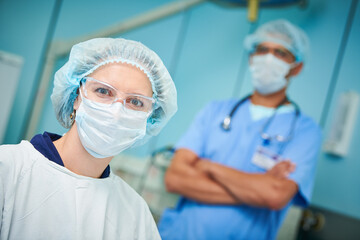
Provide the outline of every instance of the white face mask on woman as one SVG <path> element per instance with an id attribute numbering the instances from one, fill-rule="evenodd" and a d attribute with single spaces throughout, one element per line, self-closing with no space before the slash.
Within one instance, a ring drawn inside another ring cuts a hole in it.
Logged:
<path id="1" fill-rule="evenodd" d="M 79 136 L 82 144 L 89 154 L 97 158 L 103 158 L 117 155 L 124 150 L 132 146 L 137 140 L 141 139 L 145 136 L 146 132 L 147 119 L 150 113 L 132 110 L 125 108 L 123 104 L 119 102 L 114 103 L 110 105 L 95 102 L 85 98 L 81 93 L 82 101 L 76 113 L 75 120 Z"/>
<path id="2" fill-rule="evenodd" d="M 279 59 L 272 54 L 269 53 L 264 55 L 257 55 L 252 57 L 250 67 L 250 71 L 252 75 L 252 82 L 255 89 L 261 94 L 266 95 L 274 93 L 285 87 L 287 84 L 287 80 L 285 77 L 293 66 L 295 64 L 290 64 L 283 61 Z"/>

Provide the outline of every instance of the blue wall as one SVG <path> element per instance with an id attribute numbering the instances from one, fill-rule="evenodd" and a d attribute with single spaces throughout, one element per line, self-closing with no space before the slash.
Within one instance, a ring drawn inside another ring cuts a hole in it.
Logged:
<path id="1" fill-rule="evenodd" d="M 360 110 L 359 112 L 347 158 L 339 159 L 322 153 L 319 160 L 318 169 L 315 188 L 312 202 L 317 205 L 343 213 L 355 217 L 360 218 L 360 153 L 360 130 Z M 355 12 L 354 21 L 349 33 L 349 37 L 342 62 L 338 62 L 340 66 L 338 78 L 334 85 L 334 93 L 330 101 L 330 108 L 324 126 L 325 138 L 329 130 L 337 101 L 341 93 L 351 90 L 360 93 L 360 71 L 359 64 L 360 44 L 360 5 L 358 2 Z"/>
<path id="2" fill-rule="evenodd" d="M 220 99 L 243 96 L 252 90 L 247 71 L 247 57 L 242 45 L 244 37 L 258 25 L 273 19 L 285 18 L 302 27 L 308 34 L 311 40 L 311 54 L 301 75 L 293 79 L 288 93 L 301 107 L 302 111 L 313 117 L 315 121 L 321 124 L 326 138 L 332 118 L 332 112 L 340 93 L 350 89 L 360 92 L 360 68 L 356 67 L 360 50 L 360 5 L 357 0 L 309 0 L 306 8 L 292 7 L 264 9 L 259 12 L 259 21 L 252 24 L 247 21 L 247 10 L 243 8 L 225 8 L 213 3 L 204 3 L 186 11 L 132 31 L 120 36 L 143 42 L 158 53 L 174 78 L 177 87 L 179 111 L 157 138 L 142 147 L 127 151 L 128 153 L 144 156 L 165 145 L 174 144 L 188 127 L 197 111 L 212 99 Z M 0 49 L 23 56 L 25 60 L 4 143 L 17 143 L 22 139 L 36 91 L 46 44 L 49 39 L 69 39 L 93 32 L 172 1 L 164 0 L 149 1 L 91 0 L 72 1 L 38 0 L 33 1 L 17 0 L 1 0 L 0 5 Z M 342 159 L 334 159 L 324 153 L 320 153 L 317 175 L 312 203 L 334 211 L 360 219 L 360 149 L 355 147 L 360 144 L 360 136 L 357 131 L 354 135 L 348 156 Z M 50 131 L 61 133 L 66 131 L 56 121 L 49 98 L 51 91 L 51 85 L 37 132 Z M 349 13 L 355 5 L 355 17 L 348 22 Z M 351 26 L 348 39 L 343 38 L 349 22 Z M 59 59 L 55 71 L 67 60 Z M 360 117 L 357 118 L 356 130 L 360 125 Z"/>
<path id="3" fill-rule="evenodd" d="M 22 56 L 24 59 L 24 63 L 20 78 L 18 82 L 18 87 L 14 101 L 13 106 L 9 120 L 8 127 L 3 143 L 17 143 L 22 137 L 26 126 L 26 122 L 36 90 L 36 85 L 40 70 L 39 62 L 41 62 L 44 54 L 46 41 L 50 26 L 50 22 L 53 12 L 55 1 L 45 1 L 37 0 L 33 1 L 19 0 L 14 1 L 8 0 L 0 1 L 0 49 Z"/>

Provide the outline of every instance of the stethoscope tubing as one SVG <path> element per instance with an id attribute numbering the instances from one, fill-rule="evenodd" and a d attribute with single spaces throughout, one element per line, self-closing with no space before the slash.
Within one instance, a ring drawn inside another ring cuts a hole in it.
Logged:
<path id="1" fill-rule="evenodd" d="M 278 108 L 288 101 L 295 107 L 295 115 L 293 119 L 292 120 L 289 133 L 286 139 L 284 139 L 284 143 L 291 140 L 293 136 L 296 122 L 300 115 L 300 109 L 298 105 L 294 102 L 289 100 L 286 96 L 277 106 L 274 113 L 263 126 L 261 131 L 260 134 L 263 139 L 263 143 L 267 140 L 269 140 L 264 137 L 265 130 L 266 131 L 270 124 L 272 122 L 276 115 Z M 221 128 L 225 131 L 230 131 L 231 129 L 231 121 L 234 115 L 241 105 L 251 97 L 252 95 L 250 94 L 239 100 L 234 106 L 231 111 L 229 115 L 225 117 L 221 124 Z M 284 144 L 283 145 L 280 150 L 282 153 L 285 147 Z"/>

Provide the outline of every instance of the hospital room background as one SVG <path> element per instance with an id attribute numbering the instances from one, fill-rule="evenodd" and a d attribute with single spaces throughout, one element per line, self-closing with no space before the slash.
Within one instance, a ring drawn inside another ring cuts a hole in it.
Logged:
<path id="1" fill-rule="evenodd" d="M 195 115 L 206 103 L 212 100 L 241 97 L 251 92 L 252 88 L 247 69 L 248 59 L 243 47 L 243 38 L 263 23 L 280 18 L 287 19 L 305 30 L 311 41 L 310 55 L 302 73 L 291 81 L 289 96 L 300 105 L 301 110 L 313 118 L 323 129 L 323 144 L 318 160 L 316 179 L 311 205 L 306 209 L 292 207 L 279 234 L 278 239 L 340 239 L 351 239 L 355 236 L 360 237 L 360 134 L 359 98 L 360 90 L 360 69 L 359 65 L 360 47 L 360 5 L 358 0 L 335 0 L 267 1 L 275 3 L 250 12 L 245 1 L 163 0 L 139 0 L 135 1 L 115 0 L 33 0 L 0 0 L 0 81 L 1 85 L 0 104 L 0 144 L 17 143 L 34 135 L 46 131 L 62 134 L 66 132 L 57 121 L 51 105 L 50 97 L 54 72 L 67 61 L 71 44 L 96 36 L 122 37 L 139 41 L 153 49 L 163 60 L 174 80 L 178 93 L 178 112 L 161 133 L 143 146 L 128 150 L 115 158 L 111 164 L 113 171 L 120 175 L 143 196 L 148 203 L 157 220 L 164 207 L 173 205 L 178 196 L 166 193 L 162 178 L 171 158 L 171 148 L 189 126 Z"/>

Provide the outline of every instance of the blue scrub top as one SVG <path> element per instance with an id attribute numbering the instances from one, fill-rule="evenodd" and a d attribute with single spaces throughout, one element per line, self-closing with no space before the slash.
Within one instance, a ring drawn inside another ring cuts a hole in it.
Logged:
<path id="1" fill-rule="evenodd" d="M 314 121 L 301 113 L 295 125 L 294 135 L 291 141 L 287 143 L 282 155 L 283 159 L 289 159 L 296 164 L 296 170 L 288 177 L 298 184 L 299 190 L 295 197 L 284 209 L 277 211 L 244 205 L 235 206 L 229 205 L 213 205 L 203 204 L 181 196 L 176 208 L 165 210 L 159 223 L 159 231 L 163 240 L 192 239 L 200 240 L 237 239 L 254 239 L 258 240 L 265 239 L 275 239 L 278 230 L 290 205 L 295 204 L 302 206 L 308 205 L 311 198 L 318 154 L 321 142 L 321 130 Z M 207 105 L 196 117 L 191 126 L 177 144 L 175 149 L 184 148 L 194 151 L 200 158 L 206 158 L 218 163 L 249 173 L 259 173 L 267 171 L 251 163 L 252 158 L 257 146 L 262 145 L 261 131 L 268 118 L 264 118 L 257 120 L 252 120 L 249 109 L 250 101 L 248 100 L 241 105 L 233 117 L 230 131 L 224 131 L 220 126 L 224 119 L 230 112 L 238 100 L 233 99 L 224 101 L 214 101 Z M 269 126 L 266 132 L 272 135 L 279 135 L 288 136 L 295 113 L 293 112 L 278 113 Z M 277 152 L 281 146 L 279 142 L 271 142 L 268 148 Z"/>

